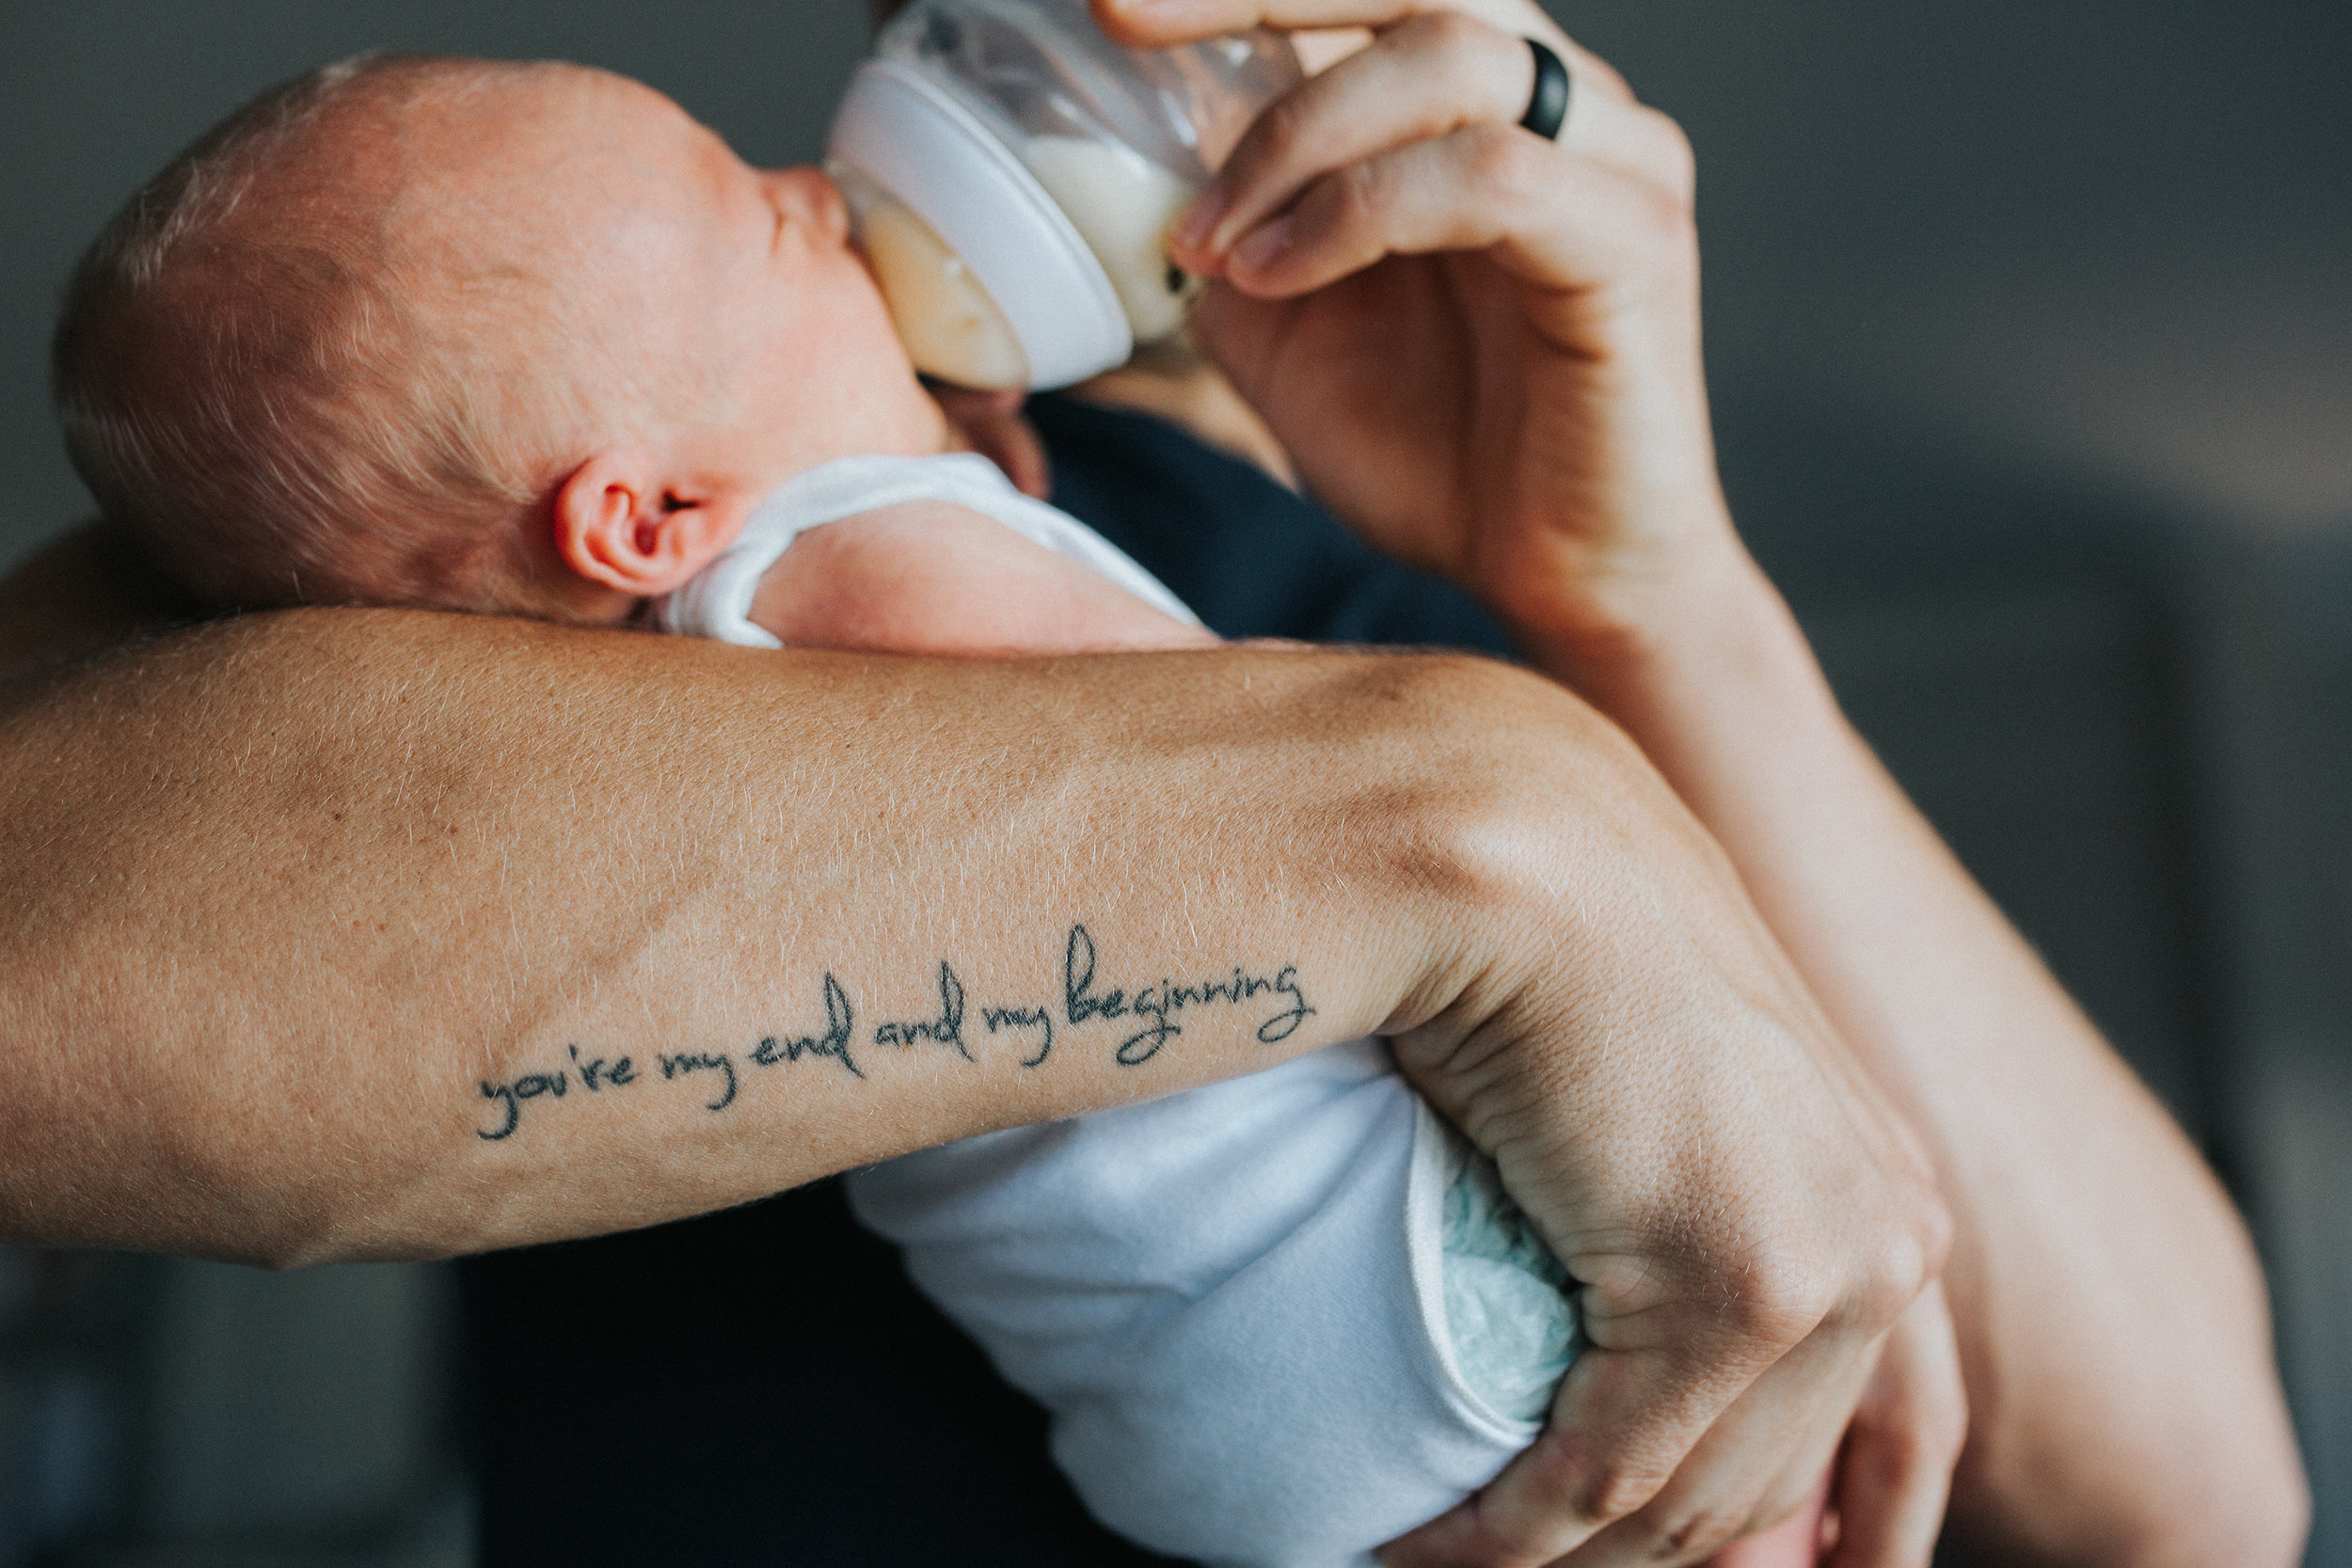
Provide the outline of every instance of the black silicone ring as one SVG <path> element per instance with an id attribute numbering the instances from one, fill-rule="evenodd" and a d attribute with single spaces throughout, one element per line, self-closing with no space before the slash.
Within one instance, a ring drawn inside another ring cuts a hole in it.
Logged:
<path id="1" fill-rule="evenodd" d="M 1526 40 L 1534 58 L 1535 79 L 1528 108 L 1519 122 L 1520 126 L 1548 140 L 1555 140 L 1566 119 L 1570 96 L 1570 76 L 1558 55 L 1541 41 L 1532 38 Z"/>

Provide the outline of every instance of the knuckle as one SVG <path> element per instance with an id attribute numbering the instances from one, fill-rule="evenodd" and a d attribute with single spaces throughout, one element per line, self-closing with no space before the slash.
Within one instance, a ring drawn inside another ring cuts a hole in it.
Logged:
<path id="1" fill-rule="evenodd" d="M 1574 66 L 1580 76 L 1580 86 L 1587 86 L 1629 103 L 1637 101 L 1630 82 L 1618 69 L 1604 59 L 1587 51 L 1578 51 Z"/>
<path id="2" fill-rule="evenodd" d="M 1403 41 L 1417 52 L 1454 54 L 1477 47 L 1494 29 L 1462 12 L 1448 9 L 1422 12 L 1399 30 Z"/>
<path id="3" fill-rule="evenodd" d="M 1524 75 L 1530 64 L 1524 40 L 1468 13 L 1449 8 L 1422 12 L 1398 31 L 1414 71 L 1425 81 L 1442 85 L 1442 97 L 1452 104 L 1449 110 L 1432 115 L 1431 131 L 1448 128 L 1439 121 L 1450 118 L 1453 124 L 1480 121 L 1491 115 L 1510 120 L 1524 111 L 1527 91 Z"/>
<path id="4" fill-rule="evenodd" d="M 1892 1324 L 1906 1310 L 1933 1276 L 1925 1238 L 1908 1229 L 1897 1227 L 1881 1239 L 1865 1257 L 1855 1295 L 1858 1314 L 1867 1325 L 1876 1330 Z"/>
<path id="5" fill-rule="evenodd" d="M 1312 114 L 1306 93 L 1294 92 L 1275 102 L 1261 113 L 1249 135 L 1251 162 L 1262 165 L 1285 166 L 1294 162 L 1300 149 L 1307 145 Z"/>
<path id="6" fill-rule="evenodd" d="M 1695 293 L 1699 272 L 1699 243 L 1694 213 L 1661 193 L 1647 191 L 1634 193 L 1614 228 L 1614 238 L 1629 272 L 1647 280 L 1653 288 L 1686 296 Z"/>
<path id="7" fill-rule="evenodd" d="M 1512 127 L 1483 125 L 1467 133 L 1467 175 L 1480 186 L 1514 198 L 1524 198 L 1539 181 L 1538 167 L 1548 148 L 1545 143 Z"/>
<path id="8" fill-rule="evenodd" d="M 1949 1257 L 1955 1232 L 1955 1224 L 1948 1203 L 1931 1181 L 1923 1180 L 1915 1184 L 1913 1192 L 1914 1217 L 1928 1275 L 1931 1277 L 1940 1276 Z"/>
<path id="9" fill-rule="evenodd" d="M 1655 1498 L 1669 1478 L 1647 1465 L 1622 1458 L 1603 1458 L 1584 1482 L 1575 1501 L 1576 1510 L 1585 1520 L 1603 1525 L 1630 1517 Z"/>
<path id="10" fill-rule="evenodd" d="M 1785 1351 L 1804 1341 L 1836 1307 L 1840 1298 L 1836 1271 L 1819 1258 L 1795 1251 L 1776 1249 L 1748 1262 L 1731 1288 L 1724 1310 L 1732 1329 L 1745 1338 Z"/>
<path id="11" fill-rule="evenodd" d="M 1332 227 L 1348 231 L 1375 226 L 1393 198 L 1390 178 L 1376 162 L 1354 164 L 1338 174 L 1332 181 Z"/>
<path id="12" fill-rule="evenodd" d="M 1651 191 L 1634 205 L 1631 238 L 1659 268 L 1686 261 L 1694 264 L 1699 247 L 1695 215 L 1689 205 L 1661 192 Z"/>
<path id="13" fill-rule="evenodd" d="M 1643 145 L 1644 162 L 1658 182 L 1686 205 L 1695 193 L 1697 167 L 1695 150 L 1685 129 L 1671 116 L 1649 105 L 1636 105 L 1634 118 Z"/>
<path id="14" fill-rule="evenodd" d="M 1685 1561 L 1710 1558 L 1739 1540 L 1746 1528 L 1746 1519 L 1719 1512 L 1702 1509 L 1682 1517 L 1677 1523 L 1663 1519 L 1645 1543 L 1645 1555 L 1658 1561 Z"/>

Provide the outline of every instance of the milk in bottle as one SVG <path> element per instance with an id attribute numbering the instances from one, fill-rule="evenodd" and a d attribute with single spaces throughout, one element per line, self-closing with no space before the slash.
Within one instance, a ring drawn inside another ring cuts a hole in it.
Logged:
<path id="1" fill-rule="evenodd" d="M 916 0 L 884 30 L 844 99 L 827 149 L 899 330 L 918 370 L 973 387 L 1058 387 L 1109 368 L 1180 327 L 1195 286 L 1168 257 L 1168 230 L 1262 108 L 1301 78 L 1289 41 L 1263 30 L 1166 51 L 1128 51 L 1094 27 L 1082 0 Z"/>

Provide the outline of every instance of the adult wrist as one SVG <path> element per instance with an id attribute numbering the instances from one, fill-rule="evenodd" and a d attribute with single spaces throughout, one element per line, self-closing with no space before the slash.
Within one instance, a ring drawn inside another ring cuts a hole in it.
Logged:
<path id="1" fill-rule="evenodd" d="M 1725 520 L 1719 527 L 1689 529 L 1684 536 L 1652 549 L 1626 553 L 1603 577 L 1572 582 L 1524 584 L 1487 595 L 1530 664 L 1576 690 L 1622 724 L 1621 707 L 1667 678 L 1728 674 L 1751 667 L 1794 628 L 1778 595 Z"/>
<path id="2" fill-rule="evenodd" d="M 1688 831 L 1690 824 L 1669 788 L 1618 727 L 1561 684 L 1477 657 L 1381 657 L 1380 708 L 1356 710 L 1375 722 L 1348 737 L 1347 761 L 1333 764 L 1361 777 L 1347 814 L 1363 819 L 1333 821 L 1334 840 L 1320 852 L 1329 864 L 1359 867 L 1348 896 L 1381 911 L 1382 926 L 1410 932 L 1423 953 L 1423 978 L 1411 990 L 1461 990 L 1442 976 L 1497 970 L 1507 947 L 1526 937 L 1536 911 L 1557 921 L 1562 889 L 1580 876 L 1607 877 L 1586 862 L 1595 854 L 1637 854 L 1633 847 Z M 1407 994 L 1391 1026 L 1411 1027 L 1444 1004 Z"/>

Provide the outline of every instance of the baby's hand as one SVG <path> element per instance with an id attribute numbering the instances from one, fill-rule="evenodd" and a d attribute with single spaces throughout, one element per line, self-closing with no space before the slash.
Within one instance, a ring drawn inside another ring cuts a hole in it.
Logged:
<path id="1" fill-rule="evenodd" d="M 1049 457 L 1041 439 L 1023 411 L 1026 394 L 1018 390 L 982 390 L 933 383 L 930 389 L 953 429 L 970 450 L 993 462 L 1020 491 L 1041 501 L 1050 499 L 1051 480 Z"/>

